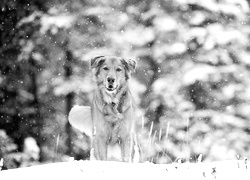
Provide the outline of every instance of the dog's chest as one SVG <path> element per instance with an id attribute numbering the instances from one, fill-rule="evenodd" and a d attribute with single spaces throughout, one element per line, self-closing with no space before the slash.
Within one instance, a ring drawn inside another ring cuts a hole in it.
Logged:
<path id="1" fill-rule="evenodd" d="M 117 111 L 121 113 L 122 111 L 123 102 L 127 97 L 127 93 L 126 91 L 122 91 L 118 93 L 107 93 L 103 94 L 103 102 L 106 104 L 108 104 L 112 106 L 115 106 Z"/>
<path id="2" fill-rule="evenodd" d="M 121 122 L 111 122 L 113 123 L 109 123 L 108 127 L 109 126 L 108 130 L 109 128 L 109 143 L 113 144 L 114 143 L 118 142 L 120 138 L 120 132 L 121 126 Z"/>
<path id="3" fill-rule="evenodd" d="M 104 93 L 103 98 L 104 102 L 108 104 L 112 104 L 110 103 L 114 102 L 118 101 L 118 99 L 114 93 Z"/>

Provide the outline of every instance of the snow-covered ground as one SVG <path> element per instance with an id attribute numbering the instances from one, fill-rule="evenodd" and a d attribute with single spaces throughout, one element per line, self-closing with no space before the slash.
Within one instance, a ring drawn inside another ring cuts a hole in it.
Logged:
<path id="1" fill-rule="evenodd" d="M 75 180 L 80 179 L 107 179 L 111 180 L 132 179 L 166 179 L 170 180 L 185 179 L 199 180 L 203 179 L 244 180 L 250 179 L 250 170 L 246 161 L 240 160 L 242 161 L 225 161 L 206 163 L 194 163 L 172 164 L 163 164 L 141 163 L 135 163 L 131 164 L 127 163 L 110 161 L 105 162 L 103 161 L 74 161 L 33 166 L 31 167 L 0 171 L 0 179 L 3 180 L 22 179 L 26 180 L 41 179 L 45 180 L 68 179 L 68 180 L 73 179 Z"/>

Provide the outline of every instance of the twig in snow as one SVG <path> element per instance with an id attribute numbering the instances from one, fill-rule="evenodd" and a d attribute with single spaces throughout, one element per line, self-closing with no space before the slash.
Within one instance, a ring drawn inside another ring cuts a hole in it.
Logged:
<path id="1" fill-rule="evenodd" d="M 182 164 L 182 159 L 181 158 L 177 160 L 178 165 L 179 164 Z"/>
<path id="2" fill-rule="evenodd" d="M 151 124 L 150 129 L 148 136 L 149 139 L 152 134 L 154 123 L 152 120 Z"/>
<path id="3" fill-rule="evenodd" d="M 247 166 L 247 161 L 248 161 L 247 157 L 244 157 L 244 161 L 246 169 L 248 169 Z"/>
<path id="4" fill-rule="evenodd" d="M 215 177 L 213 178 L 216 178 L 217 170 L 216 172 L 216 167 L 213 167 L 212 170 L 211 174 Z"/>
<path id="5" fill-rule="evenodd" d="M 76 165 L 83 174 L 84 172 L 80 166 L 79 163 L 79 161 L 74 161 Z"/>
<path id="6" fill-rule="evenodd" d="M 3 164 L 3 158 L 1 158 L 0 163 L 0 172 L 2 170 Z"/>
<path id="7" fill-rule="evenodd" d="M 168 121 L 167 126 L 165 137 L 167 140 L 168 137 L 170 125 L 170 121 L 169 123 Z"/>
<path id="8" fill-rule="evenodd" d="M 150 130 L 148 134 L 148 149 L 147 153 L 148 155 L 151 149 L 152 143 L 152 138 L 151 137 L 153 129 L 154 123 L 152 120 Z"/>
<path id="9" fill-rule="evenodd" d="M 239 164 L 240 156 L 241 155 L 237 155 L 237 160 L 238 158 L 237 163 L 239 169 L 240 167 L 240 162 Z"/>
<path id="10" fill-rule="evenodd" d="M 143 132 L 145 120 L 143 115 L 141 120 L 142 120 L 141 128 L 142 132 Z"/>
<path id="11" fill-rule="evenodd" d="M 189 129 L 190 119 L 188 116 L 187 120 L 186 129 L 187 127 L 186 138 L 186 144 L 188 151 L 187 152 L 187 156 L 189 162 L 190 159 L 191 154 L 190 156 L 191 153 L 190 151 L 189 140 Z"/>
<path id="12" fill-rule="evenodd" d="M 157 143 L 155 143 L 156 146 L 167 158 L 173 163 L 172 159 L 165 153 Z"/>
<path id="13" fill-rule="evenodd" d="M 60 135 L 58 134 L 56 141 L 56 146 L 55 151 L 54 160 L 55 162 L 57 158 L 58 148 L 60 139 Z"/>
<path id="14" fill-rule="evenodd" d="M 162 129 L 160 129 L 158 138 L 159 142 L 161 141 L 162 131 Z"/>
<path id="15" fill-rule="evenodd" d="M 202 154 L 201 154 L 198 156 L 197 163 L 201 163 L 202 161 Z"/>
<path id="16" fill-rule="evenodd" d="M 152 142 L 156 141 L 155 140 L 156 135 L 157 131 L 155 131 L 152 139 Z"/>

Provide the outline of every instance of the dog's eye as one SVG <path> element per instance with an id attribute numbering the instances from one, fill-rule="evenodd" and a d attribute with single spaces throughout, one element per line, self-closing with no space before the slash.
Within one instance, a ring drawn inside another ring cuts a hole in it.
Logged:
<path id="1" fill-rule="evenodd" d="M 121 68 L 117 68 L 116 71 L 119 72 L 123 70 Z"/>
<path id="2" fill-rule="evenodd" d="M 106 71 L 109 70 L 108 67 L 106 67 L 102 68 Z"/>

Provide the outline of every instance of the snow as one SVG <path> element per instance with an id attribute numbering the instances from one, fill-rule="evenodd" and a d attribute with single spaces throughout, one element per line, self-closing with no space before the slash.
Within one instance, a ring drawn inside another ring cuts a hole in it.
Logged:
<path id="1" fill-rule="evenodd" d="M 181 42 L 174 42 L 176 43 L 168 44 L 162 44 L 156 48 L 154 50 L 154 55 L 157 57 L 161 57 L 163 53 L 169 56 L 173 56 L 182 54 L 186 52 L 187 51 L 187 47 L 186 44 L 185 44 Z"/>
<path id="2" fill-rule="evenodd" d="M 24 144 L 24 153 L 29 155 L 32 159 L 37 160 L 39 159 L 40 149 L 37 144 L 36 140 L 32 137 L 27 137 L 26 139 L 25 137 Z"/>
<path id="3" fill-rule="evenodd" d="M 153 23 L 154 23 L 155 26 L 158 31 L 168 32 L 173 31 L 178 29 L 178 24 L 175 19 L 169 16 L 164 16 L 156 18 L 155 18 Z"/>
<path id="4" fill-rule="evenodd" d="M 198 65 L 194 67 L 185 73 L 183 79 L 184 82 L 183 83 L 187 85 L 192 84 L 197 81 L 207 81 L 210 75 L 214 73 L 215 73 L 215 69 L 212 67 L 208 65 Z"/>
<path id="5" fill-rule="evenodd" d="M 85 14 L 90 16 L 91 15 L 98 15 L 96 14 L 100 15 L 103 15 L 108 13 L 112 10 L 111 9 L 103 6 L 99 6 L 95 7 L 89 8 L 85 10 Z"/>
<path id="6" fill-rule="evenodd" d="M 22 58 L 27 58 L 31 55 L 44 69 L 41 73 L 43 77 L 38 76 L 39 83 L 46 82 L 39 90 L 39 97 L 48 91 L 48 84 L 54 91 L 49 94 L 49 99 L 54 96 L 61 96 L 59 100 L 63 99 L 65 95 L 71 92 L 84 92 L 91 94 L 92 87 L 87 79 L 73 77 L 68 80 L 63 79 L 63 71 L 61 77 L 52 77 L 45 81 L 43 76 L 49 77 L 54 74 L 53 66 L 49 66 L 48 62 L 43 60 L 56 60 L 51 62 L 57 64 L 58 56 L 63 57 L 63 50 L 57 50 L 56 46 L 60 47 L 60 39 L 64 28 L 69 28 L 69 33 L 64 37 L 69 39 L 70 48 L 77 61 L 78 57 L 86 61 L 98 54 L 109 53 L 130 56 L 134 54 L 141 60 L 140 64 L 145 66 L 138 68 L 138 81 L 132 84 L 131 91 L 136 93 L 135 98 L 136 103 L 148 98 L 152 100 L 145 109 L 145 115 L 148 109 L 154 110 L 159 104 L 163 105 L 164 113 L 160 118 L 166 120 L 173 119 L 177 116 L 183 116 L 187 113 L 196 113 L 196 104 L 189 100 L 189 94 L 199 95 L 201 99 L 207 101 L 208 106 L 206 110 L 214 109 L 226 115 L 212 113 L 210 122 L 198 124 L 193 127 L 194 133 L 201 131 L 206 133 L 204 139 L 210 143 L 201 142 L 200 146 L 213 151 L 215 157 L 227 156 L 227 146 L 242 151 L 234 151 L 240 154 L 247 154 L 248 139 L 246 130 L 250 114 L 249 109 L 250 89 L 249 74 L 246 69 L 250 67 L 249 38 L 248 22 L 245 18 L 249 15 L 249 6 L 246 0 L 208 0 L 204 1 L 198 0 L 177 0 L 168 4 L 170 7 L 164 7 L 164 3 L 155 2 L 155 7 L 148 6 L 149 13 L 142 13 L 143 5 L 138 2 L 138 6 L 128 6 L 120 15 L 120 10 L 114 4 L 110 7 L 95 4 L 83 6 L 77 1 L 74 5 L 79 5 L 79 10 L 75 9 L 67 13 L 53 12 L 33 14 L 19 22 L 19 27 L 25 23 L 39 23 L 37 17 L 41 17 L 41 32 L 51 31 L 55 36 L 48 33 L 39 35 L 33 27 L 24 29 L 25 40 L 20 41 L 23 54 Z M 148 56 L 156 61 L 161 66 L 152 86 L 148 88 L 151 92 L 146 96 L 139 96 L 148 89 L 146 85 L 138 83 L 146 81 L 153 75 L 151 68 L 142 60 Z M 29 102 L 33 97 L 25 88 L 25 81 L 18 81 L 22 88 L 18 90 L 19 99 Z M 39 147 L 30 139 L 24 149 L 26 154 L 32 154 L 35 149 L 34 158 L 38 160 Z M 89 127 L 78 123 L 87 123 L 82 116 L 91 115 L 80 110 L 76 116 L 76 128 Z M 198 85 L 205 88 L 204 94 L 194 88 L 194 93 L 184 93 L 189 91 L 189 85 L 196 81 L 203 81 Z M 172 146 L 165 145 L 164 150 L 175 151 L 174 156 L 186 151 L 178 150 L 178 142 Z M 50 137 L 50 132 L 56 130 L 62 132 L 57 126 L 61 127 L 62 123 L 50 125 L 51 127 L 44 130 L 46 136 Z M 180 139 L 187 139 L 194 140 L 186 134 L 174 127 L 179 134 L 175 135 Z M 184 67 L 190 63 L 193 67 L 184 72 L 183 83 L 180 75 L 176 76 L 178 71 L 182 72 Z M 179 60 L 168 60 L 166 55 L 181 55 Z M 220 136 L 227 142 L 213 146 L 213 140 L 220 140 Z M 126 175 L 130 170 L 126 171 L 127 165 L 118 165 L 124 172 L 116 171 Z M 191 54 L 185 54 L 190 43 L 195 45 Z M 34 36 L 27 42 L 26 32 L 34 31 Z M 97 20 L 96 24 L 83 20 L 89 16 Z M 37 44 L 48 48 L 48 54 L 40 54 L 43 49 Z M 8 85 L 8 79 L 0 77 L 0 83 Z M 50 107 L 42 108 L 41 114 L 54 108 Z M 85 162 L 83 166 L 88 165 L 99 167 L 99 163 L 92 165 L 91 162 Z M 200 28 L 191 26 L 203 24 L 207 19 L 208 23 Z M 7 112 L 13 112 L 6 106 L 1 109 Z M 215 84 L 219 86 L 214 91 L 209 88 Z M 55 114 L 55 122 L 59 121 L 60 114 Z M 183 18 L 183 14 L 190 19 L 187 23 Z M 62 114 L 61 105 L 55 110 Z M 191 9 L 197 5 L 199 10 L 193 11 Z M 209 153 L 204 153 L 204 157 L 209 158 Z M 50 45 L 49 39 L 57 44 Z M 220 128 L 219 130 L 214 129 L 213 124 Z M 147 120 L 154 120 L 151 115 Z M 197 64 L 213 64 L 213 66 Z M 8 124 L 12 120 L 5 119 Z M 158 166 L 149 164 L 151 168 Z M 226 68 L 222 70 L 221 63 Z M 198 47 L 192 40 L 197 41 Z M 13 148 L 13 144 L 6 147 Z M 183 38 L 187 43 L 182 43 Z M 148 72 L 144 77 L 143 72 Z M 62 9 L 70 7 L 66 5 Z M 236 153 L 230 153 L 234 157 Z M 154 129 L 161 128 L 160 125 Z M 63 146 L 61 152 L 65 151 Z M 28 111 L 23 109 L 23 113 Z M 233 115 L 225 114 L 229 112 Z M 158 146 L 163 149 L 163 145 Z M 136 168 L 138 164 L 132 166 Z M 91 170 L 95 174 L 95 169 Z M 168 176 L 164 174 L 164 179 Z M 108 166 L 112 165 L 101 163 Z M 186 6 L 190 4 L 195 6 Z M 6 97 L 3 101 L 7 101 Z"/>
<path id="7" fill-rule="evenodd" d="M 228 85 L 222 88 L 222 92 L 224 93 L 222 93 L 226 98 L 224 99 L 227 99 L 234 98 L 234 97 L 237 92 L 237 90 L 240 90 L 239 86 L 236 86 L 231 84 L 229 85 Z"/>
<path id="8" fill-rule="evenodd" d="M 244 34 L 240 32 L 236 29 L 228 30 L 224 28 L 221 24 L 216 24 L 212 25 L 209 25 L 207 29 L 208 29 L 209 37 L 213 39 L 211 40 L 219 45 L 225 45 L 234 42 L 236 42 L 243 45 L 247 45 L 248 43 L 247 38 Z"/>
<path id="9" fill-rule="evenodd" d="M 197 27 L 195 27 L 186 32 L 184 32 L 184 37 L 185 41 L 189 41 L 191 39 L 195 39 L 193 38 L 197 39 L 197 40 L 199 44 L 203 44 L 206 38 L 207 34 L 207 30 L 203 28 Z"/>
<path id="10" fill-rule="evenodd" d="M 52 27 L 53 27 L 52 29 L 54 34 L 58 32 L 58 29 L 56 28 L 67 28 L 71 27 L 73 22 L 75 21 L 75 17 L 67 14 L 61 14 L 58 16 L 52 16 L 46 15 L 42 16 L 41 21 L 42 26 L 41 27 L 41 32 L 44 33 L 50 29 Z"/>
<path id="11" fill-rule="evenodd" d="M 68 118 L 71 125 L 75 128 L 79 130 L 84 133 L 90 137 L 92 137 L 92 128 L 91 115 L 91 111 L 90 106 L 83 106 L 75 105 L 71 110 L 69 113 L 69 117 Z"/>
<path id="12" fill-rule="evenodd" d="M 90 92 L 93 90 L 93 86 L 91 83 L 90 79 L 78 77 L 73 77 L 69 80 L 67 81 L 63 81 L 65 80 L 61 77 L 59 77 L 52 80 L 52 83 L 55 87 L 54 92 L 56 96 L 65 95 L 71 92 Z"/>
<path id="13" fill-rule="evenodd" d="M 177 0 L 177 2 L 184 5 L 185 4 L 196 4 L 212 12 L 222 12 L 229 15 L 233 15 L 238 18 L 241 19 L 246 18 L 244 14 L 245 13 L 249 12 L 249 8 L 248 4 L 246 0 L 226 0 L 222 1 L 208 0 L 204 1 L 196 0 Z M 235 6 L 236 5 L 238 6 Z"/>
<path id="14" fill-rule="evenodd" d="M 90 62 L 88 61 L 94 57 L 101 55 L 106 55 L 108 56 L 113 54 L 114 53 L 112 49 L 109 49 L 105 47 L 102 48 L 94 49 L 90 51 L 83 54 L 81 54 L 81 60 L 83 61 Z"/>
<path id="15" fill-rule="evenodd" d="M 76 129 L 85 134 L 89 137 L 92 137 L 92 130 L 93 132 L 91 117 L 91 107 L 89 106 L 82 106 L 76 105 L 70 110 L 68 118 L 70 124 Z M 108 160 L 114 160 L 121 161 L 121 152 L 120 148 L 118 144 L 114 144 L 116 145 L 109 145 L 108 148 Z M 139 162 L 139 150 L 137 146 L 135 146 L 135 155 L 133 161 L 134 162 Z M 95 157 L 91 155 L 90 158 L 91 160 L 95 159 Z"/>
<path id="16" fill-rule="evenodd" d="M 190 20 L 190 24 L 195 25 L 199 25 L 206 20 L 206 17 L 204 13 L 197 11 L 198 12 L 193 12 L 193 15 L 191 19 Z"/>
<path id="17" fill-rule="evenodd" d="M 141 94 L 146 91 L 146 86 L 144 85 L 134 78 L 131 78 L 129 84 L 129 88 L 136 103 L 139 104 L 140 104 L 141 98 L 140 99 L 138 95 Z"/>
<path id="18" fill-rule="evenodd" d="M 128 29 L 120 34 L 115 34 L 114 32 L 113 37 L 114 35 L 113 39 L 119 43 L 123 43 L 126 42 L 133 45 L 138 46 L 142 46 L 154 40 L 155 38 L 155 33 L 153 29 L 151 28 L 145 28 L 142 26 L 139 26 L 135 27 Z"/>
<path id="19" fill-rule="evenodd" d="M 250 53 L 242 51 L 239 55 L 242 62 L 248 66 L 250 66 L 250 60 L 249 62 L 250 57 Z"/>
<path id="20" fill-rule="evenodd" d="M 9 180 L 16 179 L 35 180 L 54 179 L 102 179 L 116 180 L 131 179 L 176 179 L 174 180 L 185 179 L 199 180 L 204 179 L 206 180 L 211 179 L 222 179 L 233 180 L 237 179 L 242 180 L 250 178 L 250 172 L 248 167 L 248 162 L 245 160 L 235 160 L 233 161 L 226 161 L 207 163 L 188 163 L 179 164 L 181 163 L 165 164 L 139 163 L 132 163 L 132 164 L 120 162 L 108 161 L 72 161 L 60 163 L 55 163 L 35 166 L 24 168 L 14 169 L 0 172 L 0 178 Z"/>

